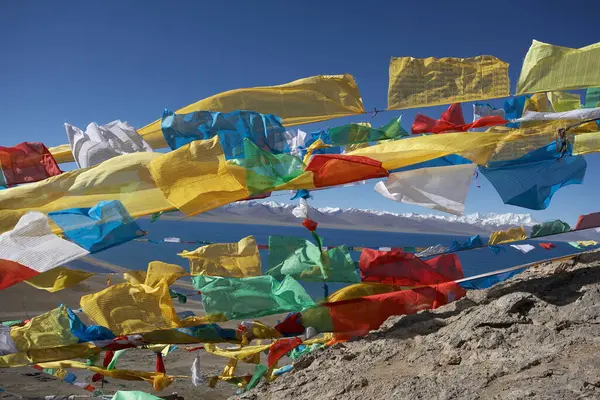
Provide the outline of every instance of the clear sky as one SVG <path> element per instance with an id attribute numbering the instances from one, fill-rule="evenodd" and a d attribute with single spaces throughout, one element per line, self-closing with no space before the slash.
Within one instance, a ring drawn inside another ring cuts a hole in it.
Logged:
<path id="1" fill-rule="evenodd" d="M 216 93 L 235 88 L 277 84 L 312 75 L 350 73 L 356 77 L 367 110 L 386 108 L 389 59 L 393 56 L 429 57 L 493 55 L 509 63 L 513 92 L 520 71 L 522 60 L 533 39 L 569 47 L 580 47 L 600 41 L 599 18 L 600 0 L 562 2 L 541 0 L 489 2 L 473 1 L 244 1 L 60 1 L 4 1 L 0 9 L 0 115 L 4 125 L 0 129 L 0 145 L 11 146 L 23 141 L 43 141 L 48 147 L 67 143 L 63 122 L 83 127 L 93 121 L 103 124 L 119 118 L 139 128 L 160 117 L 164 108 L 175 109 Z M 600 211 L 598 177 L 600 157 L 589 156 L 585 183 L 560 189 L 547 210 L 531 213 L 538 220 L 562 218 L 572 223 L 579 214 Z M 393 202 L 377 195 L 371 184 L 314 193 L 313 206 L 372 208 L 397 212 L 431 213 L 428 209 Z M 492 186 L 480 175 L 478 188 L 473 185 L 467 201 L 467 212 L 531 212 L 525 209 L 504 205 Z M 386 112 L 371 120 L 370 116 L 335 120 L 303 127 L 306 131 L 353 122 L 368 121 L 377 127 L 402 113 L 405 129 L 409 129 L 416 111 Z M 445 107 L 416 110 L 436 118 Z M 467 121 L 471 118 L 471 104 L 464 104 L 463 110 Z M 288 197 L 278 196 L 272 200 L 286 201 Z"/>

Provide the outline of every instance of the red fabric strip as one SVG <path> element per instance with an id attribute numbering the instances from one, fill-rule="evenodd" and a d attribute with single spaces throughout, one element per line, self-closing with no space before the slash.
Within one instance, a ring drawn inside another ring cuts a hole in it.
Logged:
<path id="1" fill-rule="evenodd" d="M 331 154 L 313 156 L 306 168 L 306 171 L 312 171 L 314 183 L 316 187 L 325 187 L 349 183 L 373 178 L 386 177 L 390 174 L 383 168 L 381 162 L 372 159 L 368 157 Z"/>
<path id="2" fill-rule="evenodd" d="M 455 103 L 450 106 L 442 115 L 438 121 L 422 114 L 417 114 L 411 128 L 412 134 L 435 133 L 435 134 L 452 131 L 457 132 L 464 132 L 470 129 L 499 125 L 504 125 L 510 122 L 499 116 L 485 116 L 471 123 L 465 123 L 462 112 L 461 104 Z"/>
<path id="3" fill-rule="evenodd" d="M 301 339 L 297 337 L 292 338 L 288 338 L 280 339 L 271 345 L 268 355 L 268 368 L 274 367 L 277 363 L 277 361 L 290 351 L 297 347 L 303 343 Z"/>
<path id="4" fill-rule="evenodd" d="M 600 212 L 595 212 L 597 213 L 593 213 L 585 215 L 581 215 L 578 219 L 575 229 L 577 230 L 584 229 L 588 229 L 598 227 L 600 226 Z"/>
<path id="5" fill-rule="evenodd" d="M 12 261 L 8 260 L 0 259 L 0 290 L 5 289 L 11 286 L 28 279 L 33 277 L 39 274 L 39 272 L 34 270 L 19 263 Z"/>
<path id="6" fill-rule="evenodd" d="M 12 147 L 4 147 L 0 146 L 0 165 L 5 176 L 7 185 L 12 185 L 40 181 L 52 176 L 58 175 L 62 173 L 56 162 L 47 148 L 43 143 L 35 142 L 24 142 Z"/>

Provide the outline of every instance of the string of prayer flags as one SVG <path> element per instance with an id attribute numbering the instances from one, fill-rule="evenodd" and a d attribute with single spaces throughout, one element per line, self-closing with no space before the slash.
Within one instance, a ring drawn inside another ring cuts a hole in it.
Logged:
<path id="1" fill-rule="evenodd" d="M 510 89 L 508 73 L 508 64 L 494 57 L 485 55 L 468 58 L 442 58 L 438 59 L 432 57 L 421 59 L 410 57 L 395 57 L 391 59 L 389 68 L 388 109 L 400 109 L 430 106 L 505 97 L 509 97 Z"/>
<path id="2" fill-rule="evenodd" d="M 266 114 L 271 114 L 279 116 L 284 126 L 301 125 L 346 116 L 365 113 L 363 102 L 358 88 L 353 76 L 348 74 L 342 75 L 321 75 L 304 78 L 291 82 L 279 85 L 239 89 L 232 90 L 217 94 L 184 107 L 176 111 L 177 114 L 187 114 L 198 111 L 208 110 L 229 113 L 238 110 L 251 110 Z M 138 130 L 144 139 L 155 149 L 165 147 L 165 141 L 161 131 L 161 120 L 158 120 Z"/>
<path id="3" fill-rule="evenodd" d="M 556 191 L 565 186 L 573 184 L 581 184 L 585 175 L 587 164 L 583 156 L 571 156 L 570 145 L 563 155 L 559 150 L 555 141 L 546 146 L 532 152 L 520 158 L 514 160 L 490 162 L 487 167 L 479 167 L 479 169 L 486 177 L 498 192 L 504 203 L 535 210 L 546 209 L 549 205 L 552 197 Z"/>
<path id="4" fill-rule="evenodd" d="M 63 267 L 57 267 L 32 277 L 24 281 L 25 283 L 38 289 L 45 290 L 51 293 L 58 292 L 58 291 L 72 287 L 85 280 L 95 275 L 94 273 Z"/>
<path id="5" fill-rule="evenodd" d="M 245 179 L 245 169 L 235 173 L 235 167 L 227 163 L 219 141 L 219 136 L 207 140 L 196 140 L 169 153 L 161 155 L 150 163 L 149 170 L 157 185 L 171 204 L 178 209 L 188 216 L 193 215 L 248 197 L 249 193 L 244 183 Z"/>
<path id="6" fill-rule="evenodd" d="M 403 286 L 432 285 L 464 278 L 461 264 L 456 254 L 447 254 L 423 261 L 413 254 L 396 250 L 388 251 L 381 251 L 370 249 L 364 249 L 361 254 L 359 264 L 362 282 L 375 282 Z"/>
<path id="7" fill-rule="evenodd" d="M 110 201 L 102 201 L 90 208 L 79 208 L 57 211 L 48 213 L 49 217 L 63 230 L 65 236 L 74 243 L 82 247 L 91 253 L 95 253 L 127 242 L 144 235 L 138 224 L 134 221 L 120 201 L 114 200 Z"/>
<path id="8" fill-rule="evenodd" d="M 189 260 L 190 264 L 190 273 L 192 276 L 197 275 L 205 275 L 241 278 L 261 275 L 261 261 L 260 256 L 256 242 L 253 236 L 248 236 L 235 243 L 210 244 L 199 248 L 193 251 L 184 251 L 178 255 Z"/>
<path id="9" fill-rule="evenodd" d="M 355 283 L 361 281 L 347 246 L 343 245 L 324 251 L 317 245 L 305 239 L 294 237 L 269 235 L 269 247 L 268 260 L 269 270 L 264 274 L 272 276 L 276 279 L 282 279 L 286 276 L 291 276 L 299 280 L 320 282 L 325 281 Z"/>
<path id="10" fill-rule="evenodd" d="M 9 186 L 40 181 L 53 176 L 60 175 L 62 172 L 58 165 L 46 146 L 42 143 L 38 142 L 23 142 L 13 147 L 8 147 L 0 146 L 0 169 L 4 178 L 1 184 Z"/>
<path id="11" fill-rule="evenodd" d="M 137 132 L 134 128 L 127 123 L 117 120 L 103 126 L 99 126 L 94 122 L 89 124 L 84 132 L 78 127 L 66 123 L 64 124 L 67 136 L 73 155 L 74 160 L 79 168 L 87 168 L 101 163 L 107 160 L 120 155 L 138 152 L 153 152 L 152 148 Z"/>
<path id="12" fill-rule="evenodd" d="M 386 198 L 399 202 L 421 206 L 457 215 L 464 215 L 465 203 L 476 164 L 462 164 L 449 166 L 426 168 L 392 173 L 388 177 L 386 182 L 381 181 L 375 185 L 374 190 Z"/>
<path id="13" fill-rule="evenodd" d="M 438 121 L 422 114 L 417 114 L 413 123 L 411 130 L 412 134 L 433 133 L 437 134 L 447 132 L 464 132 L 474 128 L 480 128 L 498 125 L 503 125 L 509 122 L 499 115 L 491 115 L 482 117 L 470 123 L 465 123 L 460 103 L 454 103 L 442 115 Z"/>
<path id="14" fill-rule="evenodd" d="M 547 92 L 555 90 L 569 90 L 600 86 L 600 43 L 594 44 L 577 49 L 552 45 L 534 40 L 525 57 L 516 90 L 517 95 L 526 93 Z"/>
<path id="15" fill-rule="evenodd" d="M 582 230 L 596 227 L 600 226 L 600 212 L 596 212 L 598 213 L 593 213 L 579 216 L 578 220 L 576 224 L 575 230 Z"/>
<path id="16" fill-rule="evenodd" d="M 241 158 L 245 158 L 244 141 L 248 139 L 260 148 L 275 154 L 291 152 L 285 137 L 285 129 L 276 115 L 264 114 L 252 111 L 235 111 L 227 113 L 204 111 L 198 111 L 188 114 L 178 114 L 165 110 L 162 120 L 161 129 L 170 148 L 175 150 L 195 140 L 208 140 L 218 135 L 226 160 Z"/>
<path id="17" fill-rule="evenodd" d="M 530 237 L 533 238 L 563 233 L 570 231 L 570 225 L 560 220 L 553 220 L 551 221 L 544 222 L 540 224 L 533 225 Z"/>
<path id="18" fill-rule="evenodd" d="M 517 228 L 511 228 L 505 231 L 499 231 L 493 232 L 490 236 L 488 243 L 490 245 L 500 244 L 505 243 L 510 243 L 508 242 L 527 240 L 527 235 L 523 227 Z"/>
<path id="19" fill-rule="evenodd" d="M 526 254 L 531 251 L 535 249 L 535 247 L 531 245 L 527 244 L 524 244 L 520 245 L 509 245 L 524 254 Z"/>
<path id="20" fill-rule="evenodd" d="M 8 190 L 0 191 L 0 232 L 4 232 L 13 228 L 21 216 L 30 211 L 35 210 L 46 213 L 63 209 L 92 207 L 102 200 L 120 200 L 124 206 L 133 218 L 159 211 L 173 208 L 154 181 L 147 168 L 149 162 L 164 155 L 153 152 L 140 152 L 116 157 L 90 168 L 69 171 L 51 179 L 19 186 Z"/>
<path id="21" fill-rule="evenodd" d="M 388 171 L 383 167 L 381 162 L 367 157 L 347 155 L 324 154 L 324 155 L 314 155 L 306 167 L 306 171 L 312 171 L 315 187 L 323 187 L 339 185 L 367 179 L 386 177 L 389 175 Z"/>
<path id="22" fill-rule="evenodd" d="M 202 292 L 203 302 L 206 315 L 223 315 L 228 319 L 257 318 L 263 316 L 287 312 L 298 312 L 306 308 L 314 306 L 314 302 L 301 285 L 290 276 L 286 276 L 284 280 L 280 282 L 276 281 L 272 276 L 262 276 L 243 278 L 212 277 L 200 275 L 192 277 L 194 287 Z"/>
<path id="23" fill-rule="evenodd" d="M 0 290 L 33 277 L 88 254 L 86 250 L 55 235 L 51 231 L 48 218 L 44 214 L 37 212 L 29 212 L 22 217 L 13 230 L 0 234 L 0 265 L 2 269 L 0 276 Z"/>

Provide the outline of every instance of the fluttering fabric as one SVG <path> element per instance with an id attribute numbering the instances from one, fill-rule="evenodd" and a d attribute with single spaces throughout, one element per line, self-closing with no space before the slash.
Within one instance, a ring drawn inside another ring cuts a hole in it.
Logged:
<path id="1" fill-rule="evenodd" d="M 307 219 L 308 217 L 308 213 L 309 207 L 307 202 L 304 198 L 300 198 L 299 205 L 292 210 L 292 214 L 297 218 L 303 219 Z"/>
<path id="2" fill-rule="evenodd" d="M 204 377 L 201 373 L 201 371 L 200 364 L 201 366 L 200 352 L 197 352 L 196 356 L 194 359 L 191 369 L 192 374 L 192 378 L 191 378 L 193 386 L 197 387 L 205 383 L 206 379 Z"/>
<path id="3" fill-rule="evenodd" d="M 48 349 L 61 347 L 79 343 L 79 339 L 71 330 L 71 324 L 67 309 L 64 305 L 48 312 L 32 318 L 28 323 L 20 327 L 12 327 L 10 335 L 19 352 L 26 352 L 33 349 Z"/>
<path id="4" fill-rule="evenodd" d="M 213 277 L 201 275 L 192 278 L 195 288 L 201 291 L 206 314 L 210 316 L 222 314 L 228 319 L 257 318 L 262 316 L 288 312 L 297 312 L 314 305 L 314 302 L 301 285 L 290 276 L 286 276 L 284 280 L 280 282 L 276 281 L 272 276 L 263 276 L 244 278 L 235 278 Z"/>
<path id="5" fill-rule="evenodd" d="M 269 236 L 269 249 L 268 260 L 269 270 L 265 273 L 272 276 L 276 279 L 283 279 L 287 274 L 299 280 L 310 281 L 325 281 L 355 283 L 361 281 L 357 272 L 349 250 L 347 246 L 343 245 L 322 252 L 318 246 L 306 239 L 284 236 Z"/>
<path id="6" fill-rule="evenodd" d="M 559 112 L 564 112 L 581 108 L 580 96 L 581 95 L 562 91 L 552 91 L 547 94 L 553 110 L 558 113 Z"/>
<path id="7" fill-rule="evenodd" d="M 505 252 L 506 250 L 505 246 L 497 245 L 498 246 L 491 245 L 493 246 L 488 246 L 488 250 L 489 249 L 496 255 L 497 255 L 501 252 Z"/>
<path id="8" fill-rule="evenodd" d="M 373 128 L 368 124 L 355 124 L 355 123 L 327 129 L 325 135 L 320 135 L 326 144 L 334 146 L 374 142 L 391 139 L 392 140 L 398 139 L 409 135 L 401 126 L 401 118 L 394 118 L 387 124 L 379 128 Z M 310 141 L 307 145 L 311 145 Z"/>
<path id="9" fill-rule="evenodd" d="M 474 235 L 464 242 L 452 241 L 448 251 L 453 252 L 465 250 L 481 246 L 484 245 L 479 235 Z"/>
<path id="10" fill-rule="evenodd" d="M 600 86 L 600 43 L 594 44 L 577 49 L 552 45 L 534 40 L 525 57 L 516 90 L 517 95 L 526 93 L 547 92 L 555 90 L 569 90 Z"/>
<path id="11" fill-rule="evenodd" d="M 121 202 L 116 200 L 102 201 L 90 208 L 80 208 L 57 211 L 48 213 L 49 217 L 61 228 L 68 239 L 90 252 L 94 253 L 125 243 L 143 235 L 142 230 L 129 214 Z"/>
<path id="12" fill-rule="evenodd" d="M 582 184 L 587 166 L 584 156 L 571 156 L 569 150 L 563 157 L 557 150 L 556 141 L 515 160 L 490 162 L 487 167 L 479 167 L 479 169 L 496 189 L 504 203 L 535 210 L 546 209 L 549 205 L 552 197 L 556 191 L 565 186 L 573 184 Z"/>
<path id="13" fill-rule="evenodd" d="M 538 112 L 528 111 L 523 114 L 523 116 L 513 122 L 536 121 L 563 120 L 588 120 L 600 118 L 600 108 L 585 108 L 583 109 L 579 109 L 561 112 Z"/>
<path id="14" fill-rule="evenodd" d="M 388 109 L 399 109 L 420 107 L 505 97 L 509 97 L 510 87 L 508 73 L 508 64 L 492 56 L 483 55 L 470 58 L 442 58 L 438 59 L 432 57 L 421 59 L 410 57 L 393 57 L 390 62 L 389 71 L 388 102 Z"/>
<path id="15" fill-rule="evenodd" d="M 3 289 L 52 269 L 88 254 L 86 250 L 51 233 L 48 217 L 38 212 L 31 212 L 24 215 L 13 229 L 0 235 L 0 289 Z"/>
<path id="16" fill-rule="evenodd" d="M 548 221 L 541 224 L 537 224 L 533 226 L 530 237 L 533 238 L 563 233 L 570 231 L 570 225 L 560 220 L 554 220 L 552 221 Z"/>
<path id="17" fill-rule="evenodd" d="M 11 328 L 7 326 L 0 325 L 0 356 L 16 353 L 19 351 L 16 346 L 10 335 Z"/>
<path id="18" fill-rule="evenodd" d="M 63 267 L 57 267 L 30 278 L 24 281 L 25 283 L 38 289 L 45 290 L 52 293 L 75 286 L 77 284 L 95 275 L 94 273 Z"/>
<path id="19" fill-rule="evenodd" d="M 600 87 L 595 87 L 597 88 L 588 88 L 586 92 L 585 104 L 585 108 L 593 108 L 600 107 Z"/>
<path id="20" fill-rule="evenodd" d="M 29 211 L 36 210 L 46 213 L 66 209 L 92 207 L 102 200 L 120 200 L 132 217 L 136 217 L 173 208 L 158 188 L 147 168 L 148 164 L 151 160 L 165 156 L 159 153 L 143 152 L 119 156 L 87 169 L 78 169 L 64 173 L 51 179 L 16 187 L 9 190 L 0 191 L 0 232 L 12 229 L 22 215 Z"/>
<path id="21" fill-rule="evenodd" d="M 198 111 L 188 114 L 176 114 L 165 109 L 162 120 L 161 129 L 169 146 L 173 151 L 195 140 L 208 140 L 218 135 L 226 159 L 244 158 L 244 140 L 249 139 L 260 148 L 276 154 L 289 152 L 290 148 L 285 136 L 286 132 L 278 117 L 270 114 L 263 114 L 252 111 L 236 111 L 229 113 Z"/>
<path id="22" fill-rule="evenodd" d="M 314 155 L 306 167 L 306 171 L 312 171 L 315 187 L 323 187 L 339 185 L 367 179 L 385 177 L 389 175 L 388 171 L 382 167 L 382 163 L 367 157 L 346 155 L 339 155 L 330 154 L 326 155 Z"/>
<path id="23" fill-rule="evenodd" d="M 353 77 L 348 74 L 344 75 L 321 75 L 304 78 L 291 82 L 279 85 L 239 89 L 232 90 L 217 94 L 177 110 L 177 114 L 187 114 L 193 112 L 207 110 L 229 113 L 238 110 L 251 110 L 266 114 L 273 114 L 282 118 L 282 123 L 286 126 L 299 125 L 327 120 L 340 117 L 365 113 L 359 90 Z M 161 132 L 160 119 L 140 129 L 140 134 L 155 148 L 165 147 Z"/>
<path id="24" fill-rule="evenodd" d="M 377 329 L 389 317 L 394 315 L 413 314 L 424 309 L 434 309 L 454 301 L 464 296 L 466 292 L 459 285 L 453 282 L 449 282 L 440 284 L 363 297 L 356 299 L 327 303 L 322 306 L 311 308 L 302 313 L 302 325 L 314 327 L 318 332 L 335 332 L 338 339 L 348 339 L 352 337 L 365 335 L 371 330 Z"/>
<path id="25" fill-rule="evenodd" d="M 159 400 L 162 398 L 140 391 L 117 391 L 114 395 L 111 400 Z"/>
<path id="26" fill-rule="evenodd" d="M 362 282 L 375 282 L 403 286 L 430 285 L 461 279 L 464 275 L 460 261 L 455 254 L 447 254 L 423 261 L 413 254 L 397 250 L 387 251 L 381 251 L 365 248 L 361 254 L 359 264 Z"/>
<path id="27" fill-rule="evenodd" d="M 40 181 L 53 176 L 60 175 L 62 172 L 55 160 L 47 148 L 43 143 L 35 142 L 23 142 L 13 147 L 8 147 L 0 146 L 0 169 L 4 178 L 2 184 L 9 186 Z"/>
<path id="28" fill-rule="evenodd" d="M 249 193 L 244 184 L 245 172 L 243 168 L 233 166 L 227 163 L 219 141 L 219 136 L 207 140 L 197 140 L 169 153 L 162 155 L 151 162 L 149 166 L 149 170 L 157 185 L 171 204 L 187 215 L 193 215 L 248 197 Z M 242 170 L 234 174 L 234 167 Z"/>
<path id="29" fill-rule="evenodd" d="M 600 212 L 596 212 L 598 213 L 593 213 L 579 216 L 578 220 L 575 227 L 575 230 L 580 230 L 593 228 L 600 227 Z"/>
<path id="30" fill-rule="evenodd" d="M 519 227 L 517 228 L 511 228 L 505 231 L 499 231 L 493 232 L 490 236 L 488 243 L 490 245 L 500 244 L 505 243 L 516 241 L 527 240 L 527 235 L 523 227 Z"/>
<path id="31" fill-rule="evenodd" d="M 132 284 L 128 282 L 113 285 L 97 293 L 82 296 L 80 303 L 83 312 L 97 324 L 108 328 L 117 335 L 123 335 L 134 333 L 150 332 L 156 330 L 175 328 L 185 326 L 174 310 L 168 287 L 168 283 L 164 278 L 152 286 L 146 285 Z M 173 266 L 181 269 L 179 266 Z"/>
<path id="32" fill-rule="evenodd" d="M 271 345 L 268 356 L 268 367 L 272 368 L 276 366 L 279 359 L 280 359 L 288 353 L 303 343 L 301 339 L 297 337 L 292 338 L 285 338 L 279 339 Z"/>
<path id="33" fill-rule="evenodd" d="M 504 118 L 510 121 L 518 119 L 522 116 L 526 101 L 529 96 L 517 96 L 505 100 L 504 105 L 504 109 L 505 113 Z M 517 122 L 510 122 L 505 126 L 512 128 L 519 128 L 520 124 Z"/>
<path id="34" fill-rule="evenodd" d="M 232 161 L 245 168 L 245 182 L 249 192 L 252 195 L 257 195 L 278 187 L 299 178 L 304 172 L 305 165 L 299 157 L 289 154 L 273 154 L 260 148 L 247 138 L 244 141 L 245 157 Z"/>
<path id="35" fill-rule="evenodd" d="M 327 302 L 330 303 L 374 295 L 387 293 L 406 289 L 410 289 L 412 285 L 407 286 L 386 284 L 375 282 L 362 282 L 350 285 L 339 289 L 327 297 Z"/>
<path id="36" fill-rule="evenodd" d="M 261 275 L 261 260 L 256 242 L 254 236 L 248 236 L 235 243 L 226 243 L 212 244 L 200 247 L 193 251 L 184 251 L 178 255 L 189 260 L 190 264 L 190 273 L 192 276 L 197 275 L 203 275 L 220 276 L 238 278 L 242 278 Z"/>
<path id="37" fill-rule="evenodd" d="M 575 155 L 582 155 L 600 151 L 600 132 L 590 132 L 588 133 L 584 133 L 574 136 L 572 154 Z"/>
<path id="38" fill-rule="evenodd" d="M 524 254 L 526 254 L 531 251 L 535 249 L 535 247 L 531 245 L 527 244 L 522 244 L 524 245 L 509 245 L 513 248 L 514 248 Z"/>
<path id="39" fill-rule="evenodd" d="M 103 126 L 99 126 L 94 122 L 89 124 L 84 133 L 80 128 L 66 123 L 64 124 L 67 136 L 72 152 L 74 160 L 79 168 L 85 168 L 99 164 L 111 158 L 124 154 L 139 152 L 149 152 L 153 151 L 152 147 L 139 135 L 135 129 L 127 123 L 117 120 Z"/>
<path id="40" fill-rule="evenodd" d="M 428 247 L 424 250 L 415 254 L 415 256 L 419 257 L 420 258 L 428 257 L 434 255 L 438 255 L 447 252 L 449 248 L 445 246 L 438 244 L 439 245 L 430 246 Z"/>
<path id="41" fill-rule="evenodd" d="M 495 125 L 503 125 L 509 122 L 499 115 L 491 115 L 482 117 L 470 123 L 465 123 L 460 103 L 454 103 L 442 115 L 438 121 L 422 114 L 417 114 L 413 123 L 411 130 L 412 134 L 433 133 L 437 134 L 447 132 L 463 132 L 475 128 L 489 127 Z"/>
<path id="42" fill-rule="evenodd" d="M 375 185 L 374 190 L 386 198 L 399 202 L 421 206 L 457 215 L 464 215 L 465 203 L 476 164 L 463 164 L 450 166 L 419 169 L 389 174 L 386 182 L 381 181 Z"/>
<path id="43" fill-rule="evenodd" d="M 489 104 L 485 103 L 473 103 L 473 123 L 480 119 L 484 117 L 492 117 L 490 116 L 498 117 L 504 120 L 505 118 L 505 109 L 498 109 Z M 472 131 L 478 131 L 482 132 L 486 130 L 486 127 L 478 127 L 469 129 Z"/>

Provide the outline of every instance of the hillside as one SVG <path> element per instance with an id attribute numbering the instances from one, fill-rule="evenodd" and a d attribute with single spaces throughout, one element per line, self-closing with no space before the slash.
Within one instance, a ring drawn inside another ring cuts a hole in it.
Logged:
<path id="1" fill-rule="evenodd" d="M 296 363 L 296 371 L 285 375 L 269 385 L 263 382 L 255 389 L 242 395 L 242 399 L 423 399 L 489 399 L 555 398 L 559 399 L 600 398 L 600 308 L 600 252 L 593 252 L 562 262 L 549 263 L 530 269 L 506 282 L 482 291 L 472 291 L 463 299 L 434 311 L 427 311 L 414 315 L 389 318 L 381 328 L 362 339 L 342 344 L 305 356 Z"/>

